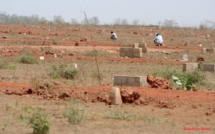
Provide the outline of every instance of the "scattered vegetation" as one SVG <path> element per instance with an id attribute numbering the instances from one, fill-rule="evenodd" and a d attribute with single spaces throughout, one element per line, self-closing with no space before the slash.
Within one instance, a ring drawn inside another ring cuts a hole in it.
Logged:
<path id="1" fill-rule="evenodd" d="M 33 64 L 37 63 L 37 59 L 34 57 L 30 55 L 26 54 L 23 55 L 18 58 L 18 62 L 20 63 L 27 64 Z"/>
<path id="2" fill-rule="evenodd" d="M 78 72 L 78 70 L 76 69 L 69 68 L 68 65 L 63 65 L 55 66 L 56 65 L 52 66 L 52 70 L 50 74 L 49 74 L 52 78 L 56 79 L 54 78 L 62 78 L 69 79 L 73 79 L 77 76 Z"/>
<path id="3" fill-rule="evenodd" d="M 192 72 L 188 73 L 182 72 L 178 72 L 167 69 L 164 71 L 158 71 L 153 73 L 153 75 L 158 77 L 162 77 L 174 82 L 176 84 L 180 86 L 180 89 L 189 90 L 191 90 L 195 88 L 195 85 L 205 85 L 206 83 L 206 78 L 204 74 L 200 71 L 197 70 L 197 71 Z"/>
<path id="4" fill-rule="evenodd" d="M 12 65 L 10 65 L 6 62 L 0 62 L 0 69 L 7 69 L 12 70 L 16 69 L 16 66 Z"/>
<path id="5" fill-rule="evenodd" d="M 52 87 L 52 83 L 50 82 L 45 82 L 35 77 L 31 79 L 31 83 L 33 88 L 36 89 L 47 89 L 47 90 L 51 88 Z"/>
<path id="6" fill-rule="evenodd" d="M 103 51 L 98 51 L 100 52 L 96 51 L 89 51 L 87 52 L 83 55 L 88 56 L 98 56 L 105 57 L 109 57 L 112 55 L 110 53 Z"/>
<path id="7" fill-rule="evenodd" d="M 91 77 L 98 80 L 102 80 L 104 77 L 104 75 L 100 72 L 96 71 L 92 71 Z"/>
<path id="8" fill-rule="evenodd" d="M 68 118 L 68 122 L 73 125 L 78 124 L 84 119 L 85 111 L 85 110 L 80 107 L 80 102 L 75 100 L 71 102 L 66 109 L 64 113 L 64 117 L 67 118 Z"/>
<path id="9" fill-rule="evenodd" d="M 157 125 L 161 124 L 160 120 L 158 118 L 151 116 L 144 116 L 143 118 L 146 124 L 153 125 Z"/>
<path id="10" fill-rule="evenodd" d="M 50 129 L 50 122 L 49 122 L 46 114 L 40 109 L 38 109 L 31 117 L 29 121 L 29 126 L 30 124 L 33 129 L 33 134 L 48 134 Z"/>
<path id="11" fill-rule="evenodd" d="M 113 111 L 110 113 L 110 117 L 109 118 L 121 120 L 129 120 L 137 118 L 137 115 L 135 114 L 130 114 L 124 111 Z"/>
<path id="12" fill-rule="evenodd" d="M 153 76 L 165 78 L 169 80 L 173 77 L 171 76 L 177 73 L 175 72 L 177 71 L 169 69 L 169 67 L 166 68 L 166 69 L 162 71 L 158 70 L 152 73 Z"/>

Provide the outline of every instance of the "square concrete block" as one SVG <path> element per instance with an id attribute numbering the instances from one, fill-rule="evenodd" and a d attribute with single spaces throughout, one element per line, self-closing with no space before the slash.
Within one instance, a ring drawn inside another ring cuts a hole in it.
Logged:
<path id="1" fill-rule="evenodd" d="M 183 71 L 186 72 L 191 72 L 197 70 L 199 67 L 198 63 L 184 63 L 183 66 Z"/>
<path id="2" fill-rule="evenodd" d="M 141 58 L 143 56 L 142 52 L 138 53 L 134 53 L 133 57 L 136 58 Z"/>
<path id="3" fill-rule="evenodd" d="M 136 83 L 135 82 L 134 77 L 128 77 L 128 84 Z"/>
<path id="4" fill-rule="evenodd" d="M 114 76 L 114 85 L 116 86 L 120 86 L 124 85 L 128 83 L 128 78 L 123 76 Z"/>
<path id="5" fill-rule="evenodd" d="M 119 50 L 119 51 L 124 52 L 128 52 L 129 50 L 129 48 L 123 47 L 122 46 Z"/>
<path id="6" fill-rule="evenodd" d="M 215 49 L 213 48 L 202 48 L 202 53 L 215 53 Z"/>
<path id="7" fill-rule="evenodd" d="M 140 76 L 136 77 L 134 77 L 134 79 L 135 83 L 136 83 L 140 86 L 144 85 L 145 82 L 146 84 L 145 80 L 146 82 L 146 77 Z"/>
<path id="8" fill-rule="evenodd" d="M 124 51 L 120 52 L 120 56 L 122 57 L 126 56 L 126 52 L 122 52 Z"/>
<path id="9" fill-rule="evenodd" d="M 143 48 L 142 47 L 142 52 L 145 53 L 147 53 L 148 49 L 147 51 L 147 47 Z"/>
<path id="10" fill-rule="evenodd" d="M 131 51 L 127 52 L 126 51 L 126 56 L 132 58 L 134 58 L 134 53 Z"/>
<path id="11" fill-rule="evenodd" d="M 146 43 L 140 43 L 139 46 L 140 48 L 144 48 L 148 46 L 147 45 Z"/>
<path id="12" fill-rule="evenodd" d="M 133 48 L 133 52 L 142 52 L 142 48 Z"/>
<path id="13" fill-rule="evenodd" d="M 215 72 L 215 64 L 200 64 L 199 67 L 202 71 Z"/>
<path id="14" fill-rule="evenodd" d="M 126 56 L 132 58 L 138 58 L 142 57 L 142 48 L 126 48 L 124 47 L 119 49 L 121 50 L 118 52 L 120 52 L 120 56 L 125 57 Z"/>
<path id="15" fill-rule="evenodd" d="M 121 76 L 121 84 L 127 84 L 128 82 L 128 78 L 126 77 Z"/>
<path id="16" fill-rule="evenodd" d="M 143 85 L 145 84 L 144 79 L 142 76 L 133 76 L 135 77 L 131 76 L 114 76 L 114 81 L 113 85 L 116 86 L 134 86 L 138 87 Z"/>
<path id="17" fill-rule="evenodd" d="M 209 53 L 214 53 L 214 48 L 210 48 L 206 49 L 206 52 Z"/>
<path id="18" fill-rule="evenodd" d="M 133 43 L 131 46 L 134 48 L 139 48 L 139 43 Z"/>

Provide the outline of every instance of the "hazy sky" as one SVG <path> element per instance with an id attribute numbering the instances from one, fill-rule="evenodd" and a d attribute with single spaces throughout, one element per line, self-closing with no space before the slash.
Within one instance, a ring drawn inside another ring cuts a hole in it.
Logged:
<path id="1" fill-rule="evenodd" d="M 75 18 L 76 20 L 81 21 L 84 19 L 84 14 L 80 11 L 85 11 L 88 18 L 97 16 L 101 23 L 112 23 L 118 18 L 123 19 L 127 19 L 129 23 L 136 19 L 137 19 L 146 24 L 158 24 L 158 22 L 167 19 L 172 19 L 176 21 L 180 26 L 198 26 L 202 22 L 209 20 L 215 22 L 215 0 L 0 0 L 0 11 L 5 12 L 10 15 L 14 14 L 30 16 L 36 14 L 49 20 L 53 20 L 53 17 L 56 15 L 62 16 L 63 20 L 70 22 L 71 18 Z"/>

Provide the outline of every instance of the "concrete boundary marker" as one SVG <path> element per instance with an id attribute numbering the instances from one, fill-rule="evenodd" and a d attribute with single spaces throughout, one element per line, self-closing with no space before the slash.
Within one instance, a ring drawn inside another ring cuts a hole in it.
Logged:
<path id="1" fill-rule="evenodd" d="M 114 80 L 113 85 L 116 86 L 132 86 L 139 87 L 144 85 L 144 82 L 146 78 L 142 76 L 114 76 Z"/>
<path id="2" fill-rule="evenodd" d="M 198 69 L 203 71 L 214 72 L 215 72 L 215 64 L 211 63 L 184 63 L 183 66 L 183 71 L 186 72 L 192 72 Z"/>

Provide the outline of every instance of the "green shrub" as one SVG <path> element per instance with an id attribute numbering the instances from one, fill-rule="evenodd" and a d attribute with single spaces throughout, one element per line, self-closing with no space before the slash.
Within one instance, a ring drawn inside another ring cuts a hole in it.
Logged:
<path id="1" fill-rule="evenodd" d="M 29 123 L 33 129 L 33 134 L 48 134 L 50 129 L 50 123 L 47 118 L 47 115 L 41 110 L 37 110 L 31 117 L 29 121 Z"/>
<path id="2" fill-rule="evenodd" d="M 49 75 L 53 78 L 61 78 L 70 79 L 74 79 L 75 77 L 76 75 L 77 77 L 78 71 L 77 69 L 73 69 L 69 68 L 68 67 L 64 65 L 61 65 L 57 67 L 56 66 L 52 66 L 52 70 L 50 74 Z"/>
<path id="3" fill-rule="evenodd" d="M 205 85 L 206 81 L 205 79 L 206 79 L 204 74 L 200 71 L 199 70 L 192 72 L 188 73 L 184 72 L 179 72 L 173 71 L 167 68 L 166 70 L 162 71 L 157 71 L 152 74 L 153 76 L 165 78 L 171 81 L 169 82 L 172 83 L 176 83 L 176 85 L 179 85 L 181 89 L 187 90 L 191 90 L 196 87 L 194 86 L 196 85 Z"/>
<path id="4" fill-rule="evenodd" d="M 64 113 L 64 117 L 68 118 L 68 122 L 71 124 L 76 125 L 74 124 L 79 124 L 84 118 L 84 116 L 85 110 L 79 107 L 78 106 L 76 102 L 74 100 L 66 109 Z"/>
<path id="5" fill-rule="evenodd" d="M 18 58 L 18 62 L 20 63 L 29 64 L 33 64 L 37 63 L 37 59 L 34 57 L 30 55 L 22 55 L 22 56 Z"/>
<path id="6" fill-rule="evenodd" d="M 204 75 L 199 71 L 195 71 L 191 73 L 177 73 L 172 76 L 173 81 L 178 85 L 180 85 L 182 89 L 187 90 L 193 90 L 191 89 L 195 88 L 195 84 L 201 85 L 205 85 L 206 81 L 204 80 L 206 79 L 205 76 L 206 75 Z"/>

